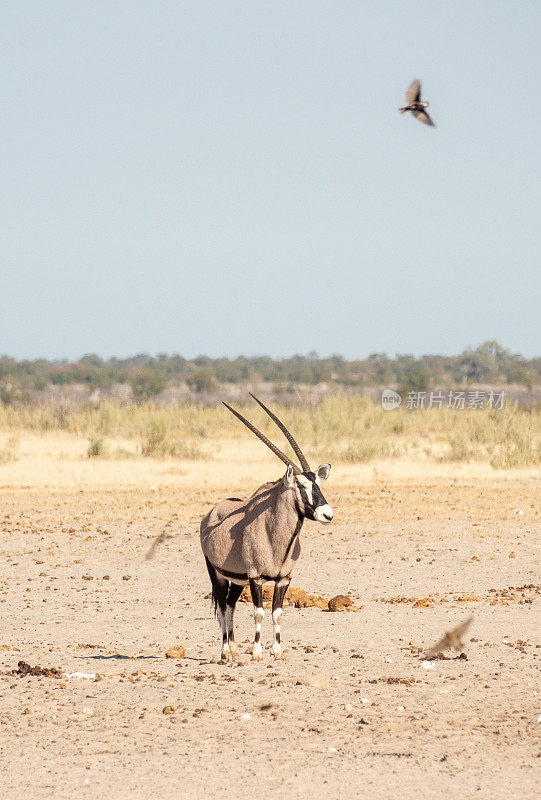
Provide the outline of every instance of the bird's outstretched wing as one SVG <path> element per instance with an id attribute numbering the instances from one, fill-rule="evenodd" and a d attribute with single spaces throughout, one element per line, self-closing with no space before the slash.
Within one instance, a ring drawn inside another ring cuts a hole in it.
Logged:
<path id="1" fill-rule="evenodd" d="M 415 117 L 426 125 L 435 127 L 435 124 L 429 114 L 424 110 L 416 109 L 411 111 Z"/>
<path id="2" fill-rule="evenodd" d="M 145 560 L 150 560 L 154 557 L 157 547 L 164 542 L 174 537 L 170 534 L 162 531 L 156 538 L 147 552 L 145 556 Z"/>
<path id="3" fill-rule="evenodd" d="M 411 83 L 406 92 L 406 102 L 408 106 L 415 102 L 419 102 L 421 98 L 421 82 L 415 78 Z"/>
<path id="4" fill-rule="evenodd" d="M 453 648 L 457 652 L 463 649 L 463 643 L 461 638 L 470 625 L 473 619 L 473 615 L 450 631 L 446 632 L 444 635 L 434 646 L 424 653 L 424 658 L 431 658 L 446 650 Z"/>

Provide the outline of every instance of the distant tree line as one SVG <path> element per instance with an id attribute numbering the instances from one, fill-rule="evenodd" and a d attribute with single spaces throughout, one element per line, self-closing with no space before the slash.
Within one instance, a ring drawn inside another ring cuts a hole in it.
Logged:
<path id="1" fill-rule="evenodd" d="M 398 354 L 392 359 L 384 353 L 372 353 L 365 359 L 347 360 L 338 355 L 322 358 L 315 352 L 279 359 L 262 356 L 212 359 L 203 355 L 190 360 L 178 355 L 159 354 L 155 356 L 141 354 L 125 359 L 115 358 L 103 359 L 95 354 L 86 355 L 75 361 L 19 360 L 6 356 L 0 357 L 0 401 L 7 403 L 29 399 L 33 393 L 51 386 L 65 386 L 82 385 L 91 390 L 108 390 L 117 384 L 130 385 L 135 400 L 144 401 L 156 396 L 169 387 L 187 385 L 194 393 L 209 393 L 217 390 L 220 385 L 252 383 L 264 381 L 283 385 L 332 383 L 362 389 L 378 386 L 396 386 L 403 390 L 426 390 L 436 386 L 474 384 L 517 384 L 530 387 L 541 384 L 541 356 L 529 360 L 511 352 L 495 341 L 487 341 L 474 349 L 467 349 L 457 356 L 426 355 L 416 359 L 413 355 Z"/>

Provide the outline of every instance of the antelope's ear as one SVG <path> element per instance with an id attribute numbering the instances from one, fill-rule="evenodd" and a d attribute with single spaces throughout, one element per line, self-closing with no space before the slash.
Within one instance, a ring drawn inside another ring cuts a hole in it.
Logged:
<path id="1" fill-rule="evenodd" d="M 294 486 L 294 471 L 291 463 L 287 468 L 284 478 L 284 482 L 285 486 L 290 488 Z"/>
<path id="2" fill-rule="evenodd" d="M 324 464 L 319 466 L 316 472 L 316 475 L 319 480 L 327 480 L 331 469 L 331 464 Z"/>

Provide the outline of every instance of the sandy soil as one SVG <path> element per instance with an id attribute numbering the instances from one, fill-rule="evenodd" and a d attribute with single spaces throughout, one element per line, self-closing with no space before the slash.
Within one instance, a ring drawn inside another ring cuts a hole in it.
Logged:
<path id="1" fill-rule="evenodd" d="M 0 782 L 2 798 L 213 798 L 232 790 L 240 794 L 270 792 L 277 798 L 399 798 L 411 793 L 420 798 L 533 798 L 539 763 L 539 611 L 539 474 L 532 471 L 497 473 L 487 467 L 441 466 L 395 463 L 334 469 L 324 491 L 335 511 L 336 523 L 326 529 L 308 522 L 302 532 L 303 552 L 292 584 L 325 597 L 348 593 L 360 611 L 332 613 L 315 608 L 286 608 L 281 626 L 287 659 L 273 662 L 269 651 L 271 623 L 268 613 L 263 626 L 264 662 L 250 663 L 247 652 L 253 631 L 250 605 L 239 604 L 236 618 L 245 664 L 219 664 L 219 630 L 209 611 L 209 583 L 198 543 L 198 519 L 221 497 L 248 493 L 264 480 L 278 476 L 281 468 L 257 449 L 235 450 L 207 463 L 85 460 L 85 441 L 57 436 L 23 438 L 19 462 L 0 466 L 1 567 L 0 572 Z M 428 670 L 418 653 L 472 613 L 476 616 L 465 638 L 467 659 L 436 660 Z M 65 677 L 22 676 L 13 673 L 20 662 L 61 669 Z M 171 533 L 152 561 L 144 558 L 156 535 Z M 175 644 L 186 647 L 185 659 L 166 659 L 165 651 Z M 77 672 L 96 674 L 96 678 L 66 677 Z"/>

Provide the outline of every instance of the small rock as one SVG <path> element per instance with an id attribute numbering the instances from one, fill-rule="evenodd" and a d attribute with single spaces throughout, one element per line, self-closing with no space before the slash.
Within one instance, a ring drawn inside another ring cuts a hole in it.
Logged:
<path id="1" fill-rule="evenodd" d="M 184 658 L 186 653 L 185 648 L 181 645 L 177 645 L 168 649 L 165 654 L 166 658 L 171 659 L 177 659 Z"/>
<path id="2" fill-rule="evenodd" d="M 131 579 L 131 576 L 129 575 L 123 575 L 122 578 L 123 581 L 127 581 Z"/>
<path id="3" fill-rule="evenodd" d="M 420 598 L 414 602 L 413 607 L 416 608 L 430 608 L 434 606 L 434 601 L 432 597 L 423 597 L 425 598 Z"/>
<path id="4" fill-rule="evenodd" d="M 342 595 L 337 595 L 329 600 L 328 605 L 329 611 L 336 612 L 347 610 L 349 607 L 353 606 L 353 602 L 348 596 Z"/>
<path id="5" fill-rule="evenodd" d="M 247 712 L 242 715 L 241 716 L 241 720 L 245 721 L 249 721 L 251 719 L 251 715 Z"/>
<path id="6" fill-rule="evenodd" d="M 174 706 L 170 705 L 163 707 L 162 713 L 165 715 L 170 715 L 176 712 L 177 708 Z"/>

